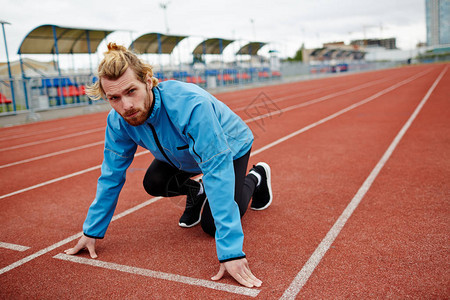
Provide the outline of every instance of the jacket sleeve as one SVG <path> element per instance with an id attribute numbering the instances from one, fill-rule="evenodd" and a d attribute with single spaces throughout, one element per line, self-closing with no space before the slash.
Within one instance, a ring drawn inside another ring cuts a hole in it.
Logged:
<path id="1" fill-rule="evenodd" d="M 221 262 L 238 258 L 245 257 L 243 250 L 243 241 L 244 237 L 241 225 L 239 208 L 237 204 L 234 200 L 235 184 L 235 179 L 232 152 L 229 147 L 224 133 L 211 103 L 206 101 L 201 101 L 193 109 L 188 123 L 184 131 L 189 141 L 189 150 L 199 165 L 203 174 L 203 181 L 213 217 L 215 221 L 216 231 L 215 237 L 217 254 L 218 258 Z"/>
<path id="2" fill-rule="evenodd" d="M 116 128 L 111 127 L 108 117 L 108 123 L 105 134 L 104 159 L 101 168 L 101 175 L 98 180 L 96 196 L 88 211 L 86 219 L 83 226 L 83 231 L 86 236 L 97 238 L 103 238 L 114 213 L 120 192 L 125 182 L 126 175 L 126 171 L 133 159 L 137 146 L 131 139 Z"/>

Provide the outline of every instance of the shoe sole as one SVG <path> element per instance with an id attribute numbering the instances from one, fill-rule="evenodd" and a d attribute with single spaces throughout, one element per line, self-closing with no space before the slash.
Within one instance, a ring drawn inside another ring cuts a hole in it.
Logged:
<path id="1" fill-rule="evenodd" d="M 188 225 L 184 223 L 179 223 L 178 225 L 183 228 L 190 228 L 195 226 L 199 224 L 201 220 L 201 218 L 202 212 L 208 198 L 206 197 L 203 204 L 202 203 L 202 207 L 200 211 L 199 218 L 195 223 Z"/>
<path id="2" fill-rule="evenodd" d="M 267 163 L 261 162 L 257 163 L 259 164 L 255 164 L 261 166 L 265 169 L 267 180 L 267 182 L 269 193 L 270 198 L 268 203 L 263 207 L 259 208 L 255 208 L 251 207 L 252 210 L 256 210 L 258 211 L 267 209 L 271 204 L 273 198 L 271 184 L 271 171 L 270 167 Z"/>

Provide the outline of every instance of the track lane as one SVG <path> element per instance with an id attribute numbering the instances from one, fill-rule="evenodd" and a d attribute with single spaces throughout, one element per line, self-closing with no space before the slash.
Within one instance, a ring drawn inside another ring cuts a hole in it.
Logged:
<path id="1" fill-rule="evenodd" d="M 278 98 L 295 93 L 301 96 L 312 94 L 326 93 L 330 90 L 335 91 L 337 87 L 345 86 L 348 79 L 343 79 L 339 77 L 333 77 L 329 78 L 322 78 L 320 81 L 316 80 L 283 84 L 276 86 L 263 86 L 246 90 L 239 91 L 239 96 L 236 98 L 236 92 L 223 93 L 215 95 L 220 99 L 223 99 L 232 109 L 234 105 L 230 105 L 230 96 L 232 102 L 242 105 L 243 100 L 250 99 L 246 101 L 249 102 L 258 96 L 259 93 L 270 93 L 271 96 Z M 103 124 L 105 119 L 106 112 L 80 116 L 80 121 L 75 118 L 68 118 L 61 120 L 53 120 L 39 123 L 35 123 L 33 128 L 37 127 L 41 129 L 30 132 L 21 132 L 32 126 L 30 124 L 7 128 L 3 128 L 0 132 L 0 141 L 7 141 L 7 146 L 18 146 L 24 143 L 30 142 L 30 136 L 36 137 L 39 140 L 50 138 L 55 138 L 61 134 L 41 137 L 41 133 L 53 132 L 61 130 L 72 132 L 71 128 L 77 129 L 80 125 L 95 125 L 99 123 Z M 344 77 L 349 76 L 357 86 L 360 82 L 378 80 L 385 78 L 386 74 L 382 76 L 376 72 L 369 72 L 365 74 L 365 79 L 358 75 L 351 74 L 341 76 Z M 16 139 L 21 137 L 26 137 L 27 139 L 12 144 L 12 140 Z M 10 131 L 16 132 L 15 127 L 20 128 L 21 133 L 12 134 Z M 395 74 L 399 72 L 394 69 L 389 72 Z M 37 142 L 34 138 L 31 142 Z M 306 94 L 302 94 L 307 90 Z M 91 127 L 87 129 L 95 129 Z"/>
<path id="2" fill-rule="evenodd" d="M 89 160 L 91 162 L 96 160 L 101 161 L 97 156 L 85 155 L 89 150 L 86 149 L 75 154 L 70 153 L 75 157 L 56 157 L 46 160 L 47 164 L 43 170 L 39 161 L 32 164 L 28 164 L 25 173 L 21 166 L 8 170 L 8 174 L 4 173 L 8 177 L 3 179 L 7 183 L 4 187 L 9 189 L 2 191 L 4 195 L 25 187 L 23 184 L 29 184 L 33 185 L 38 183 L 45 179 L 49 180 L 59 176 L 63 176 L 64 172 L 74 172 L 77 170 L 71 168 L 78 168 L 80 164 L 83 165 L 83 161 Z M 337 107 L 341 106 L 367 94 L 368 92 L 361 89 L 361 86 L 345 89 L 339 92 L 330 94 L 326 96 L 310 100 L 304 100 L 299 104 L 290 105 L 288 102 L 286 107 L 276 107 L 280 110 L 274 112 L 275 118 L 285 112 L 315 104 L 327 100 L 333 100 L 333 104 L 324 104 L 327 110 L 320 112 L 324 114 L 338 109 Z M 256 138 L 265 133 L 266 120 L 253 117 L 245 120 L 250 124 Z M 298 117 L 306 123 L 319 116 L 309 114 L 307 109 Z M 383 87 L 392 83 L 384 81 L 367 84 L 362 84 L 362 87 L 373 86 Z M 25 183 L 19 180 L 24 177 L 36 179 Z M 52 160 L 61 160 L 65 163 L 59 164 L 52 164 Z M 272 113 L 265 114 L 264 118 L 272 118 Z M 54 167 L 51 172 L 48 172 L 48 164 Z M 278 126 L 282 128 L 286 125 L 278 121 Z M 297 98 L 290 101 L 294 103 L 299 102 Z M 76 165 L 70 163 L 70 161 L 77 161 Z M 350 97 L 346 94 L 354 92 Z M 260 110 L 258 107 L 257 111 L 260 115 Z M 85 162 L 85 166 L 91 164 Z M 102 152 L 96 151 L 97 155 Z M 313 110 L 317 110 L 316 106 Z M 255 125 L 249 123 L 257 123 Z"/>
<path id="3" fill-rule="evenodd" d="M 45 139 L 57 137 L 63 134 L 75 133 L 81 131 L 100 127 L 106 124 L 105 119 L 108 112 L 102 112 L 98 113 L 94 113 L 67 118 L 57 119 L 20 125 L 12 127 L 0 128 L 0 148 L 18 145 L 25 143 L 33 142 Z"/>
<path id="4" fill-rule="evenodd" d="M 273 133 L 278 133 L 279 135 L 279 132 L 275 132 Z M 145 168 L 144 167 L 144 169 L 145 169 Z"/>
<path id="5" fill-rule="evenodd" d="M 115 247 L 117 242 L 120 244 L 117 239 L 118 238 L 123 237 L 125 233 L 129 230 L 131 234 L 133 229 L 134 229 L 135 225 L 131 224 L 126 225 L 128 224 L 120 223 L 122 224 L 117 224 L 116 228 L 122 228 L 122 226 L 126 226 L 126 228 L 117 235 L 119 236 L 114 236 L 114 238 L 108 238 Z M 280 235 L 282 232 L 283 231 L 277 232 L 276 232 L 267 240 L 271 241 L 272 243 L 268 243 L 268 247 L 272 246 L 273 247 L 273 242 L 282 241 L 288 241 L 285 239 L 290 237 L 299 242 L 297 237 L 293 236 L 292 233 L 285 233 L 289 236 L 287 237 Z M 270 249 L 263 247 L 265 246 L 261 247 L 261 240 L 265 236 L 267 236 L 267 234 L 262 234 L 262 236 L 256 237 L 251 237 L 251 236 L 246 240 L 251 239 L 250 243 L 257 243 L 252 245 L 258 247 L 258 242 L 259 244 L 259 248 L 261 248 L 261 250 L 258 249 L 259 253 L 263 255 L 268 253 L 263 250 L 270 251 L 268 250 Z M 259 221 L 256 220 L 260 218 L 253 218 L 251 219 L 247 218 L 243 221 L 246 222 L 244 226 L 251 226 L 253 222 L 253 224 L 254 228 L 252 229 L 256 230 L 259 224 L 259 226 L 266 223 L 257 222 Z M 281 165 L 277 165 L 276 169 L 281 172 L 278 174 L 284 174 L 288 180 L 289 182 L 290 178 L 289 174 L 290 170 L 286 170 L 285 166 L 283 170 Z M 272 275 L 266 271 L 267 265 L 262 265 L 261 263 L 259 264 L 255 264 L 260 267 L 259 271 L 264 274 L 268 277 L 272 278 Z M 91 276 L 91 272 L 96 273 L 102 274 L 102 272 L 93 271 L 89 268 L 88 270 L 78 266 L 74 266 L 68 265 L 67 268 L 72 268 L 81 269 L 86 271 L 86 270 L 90 272 L 87 276 Z M 156 220 L 152 220 L 152 224 L 159 225 L 155 223 L 158 221 L 164 221 L 165 216 L 167 219 L 167 215 L 165 211 L 161 216 L 156 216 Z M 297 154 L 295 156 L 299 154 L 297 149 L 292 147 L 291 142 L 286 142 L 290 144 L 289 145 L 288 149 L 290 149 L 289 151 L 284 153 L 293 153 Z M 41 260 L 38 264 L 38 262 L 30 263 L 30 268 L 33 264 L 34 267 L 44 266 L 46 264 L 43 264 Z M 135 238 L 142 237 L 136 241 L 142 241 L 143 236 L 145 239 L 145 235 L 140 235 L 135 233 L 138 236 L 131 236 L 132 239 L 135 240 Z M 271 213 L 276 213 L 276 211 L 281 212 L 280 211 L 280 206 L 276 205 L 275 204 L 277 203 L 274 203 L 274 209 L 275 211 L 271 211 Z M 168 217 L 171 217 L 170 221 L 173 222 L 179 216 L 176 214 L 172 214 Z M 279 264 L 279 256 L 278 259 L 275 257 L 271 257 L 267 260 L 275 262 Z M 143 214 L 143 216 L 141 217 L 135 217 L 141 220 L 146 220 L 146 218 L 148 222 L 148 214 Z M 276 154 L 280 151 L 277 146 L 278 151 L 275 151 L 276 149 L 271 149 L 267 151 L 271 152 L 269 151 L 274 151 L 271 156 L 276 155 L 277 155 L 278 158 L 280 156 Z M 192 291 L 197 291 L 196 289 L 192 289 L 183 287 L 180 287 L 182 292 L 183 291 L 188 290 Z M 174 241 L 176 244 L 176 239 L 178 238 L 178 234 L 177 236 L 168 238 L 169 241 Z M 152 230 L 152 228 L 146 228 L 143 233 L 150 233 Z M 298 185 L 298 179 L 292 177 L 294 185 Z M 48 263 L 53 264 L 50 260 L 49 262 L 47 257 L 41 259 Z M 284 194 L 282 195 L 277 195 L 281 198 L 287 198 L 288 194 Z M 340 150 L 340 155 L 342 155 L 342 153 L 346 153 L 342 147 L 341 149 L 337 149 L 335 150 Z M 119 280 L 123 280 L 122 276 L 118 275 L 112 275 L 113 277 L 117 276 L 122 278 L 118 278 L 119 282 L 123 282 Z M 76 285 L 75 286 L 71 288 L 74 290 L 78 290 L 80 287 Z M 286 184 L 284 183 L 278 182 L 279 186 L 286 186 Z M 288 264 L 288 262 L 283 262 L 282 265 L 284 267 L 288 267 L 283 264 Z M 195 255 L 191 257 L 187 257 L 195 260 L 196 257 Z M 111 249 L 111 253 L 117 251 L 117 249 Z M 117 257 L 113 255 L 110 256 L 114 259 L 118 258 Z M 131 277 L 126 276 L 127 280 L 134 280 L 129 278 Z M 197 247 L 194 247 L 193 251 L 198 250 Z M 271 283 L 275 283 L 278 281 L 274 280 L 270 280 L 273 282 Z M 123 249 L 126 254 L 127 250 L 125 247 L 124 249 Z M 297 161 L 298 160 L 293 157 L 293 161 Z M 340 141 L 339 140 L 336 136 L 336 142 Z M 184 237 L 185 236 L 186 236 L 185 232 L 182 232 Z M 125 222 L 125 218 L 123 220 L 118 222 Z M 33 272 L 29 274 L 35 274 L 36 272 L 31 271 Z M 284 147 L 284 145 L 283 144 L 278 147 Z M 289 253 L 284 253 L 284 255 L 289 255 Z M 129 259 L 128 257 L 124 257 L 123 259 Z M 166 250 L 162 249 L 161 249 L 163 253 Z M 297 192 L 293 190 L 288 193 L 293 192 Z M 265 220 L 271 220 L 266 217 Z M 192 241 L 187 241 L 188 243 L 192 243 Z M 136 262 L 140 260 L 135 258 Z M 64 283 L 60 282 L 60 285 L 61 283 L 64 287 Z M 156 292 L 152 289 L 149 289 L 153 292 Z M 270 158 L 269 154 L 266 158 Z M 152 211 L 154 211 L 154 207 L 152 207 Z M 64 267 L 63 265 L 59 265 L 60 267 Z M 92 283 L 93 286 L 95 286 L 95 283 Z M 261 231 L 261 227 L 260 226 L 259 231 Z M 145 244 L 143 250 L 147 249 L 149 248 L 144 248 Z M 274 251 L 272 247 L 270 250 Z M 264 290 L 263 291 L 269 292 L 270 291 Z M 261 212 L 262 215 L 265 212 Z M 280 273 L 276 273 L 276 274 L 280 275 Z M 272 292 L 275 289 L 271 289 Z M 225 296 L 222 293 L 221 296 Z M 261 294 L 261 298 L 263 295 L 265 294 Z M 269 215 L 265 214 L 270 217 L 270 213 Z M 169 253 L 169 254 L 173 256 L 174 255 Z M 314 151 L 310 153 L 315 153 Z M 249 221 L 254 221 L 252 222 L 247 222 Z M 188 267 L 188 272 L 190 271 Z M 278 244 L 276 243 L 275 243 L 276 246 Z M 130 282 L 128 281 L 124 280 L 126 281 L 125 282 Z M 313 137 L 313 141 L 315 140 Z M 107 249 L 109 249 L 110 245 Z M 105 249 L 105 251 L 109 251 L 107 250 Z M 202 272 L 206 273 L 204 271 L 204 270 Z M 164 282 L 161 284 L 165 284 Z M 166 223 L 163 224 L 167 224 L 167 221 Z M 163 228 L 166 230 L 168 229 Z M 53 272 L 56 271 L 55 269 Z M 270 161 L 270 159 L 267 160 Z M 25 268 L 28 269 L 28 267 Z M 55 281 L 58 282 L 58 280 Z M 286 284 L 286 282 L 283 283 Z M 270 134 L 272 133 L 267 133 Z M 295 144 L 297 143 L 292 143 Z M 165 231 L 160 231 L 163 232 Z M 160 243 L 163 244 L 165 243 Z M 103 255 L 102 258 L 103 260 Z M 95 280 L 95 275 L 94 278 Z M 276 292 L 276 287 L 275 290 Z M 135 292 L 138 293 L 140 292 Z"/>
<path id="6" fill-rule="evenodd" d="M 447 68 L 447 72 L 402 139 L 359 206 L 339 235 L 313 275 L 298 296 L 308 298 L 320 296 L 322 298 L 359 298 L 369 296 L 375 298 L 446 298 L 449 292 L 448 260 L 449 192 L 449 184 L 447 178 L 450 173 L 450 153 L 448 149 L 448 137 L 450 133 L 449 119 L 450 115 L 448 97 L 450 90 L 450 75 Z"/>

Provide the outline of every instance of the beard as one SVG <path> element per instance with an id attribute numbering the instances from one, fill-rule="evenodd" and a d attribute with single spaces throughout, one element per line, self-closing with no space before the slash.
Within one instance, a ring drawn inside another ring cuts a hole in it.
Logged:
<path id="1" fill-rule="evenodd" d="M 151 99 L 149 94 L 147 91 L 147 96 L 142 109 L 138 108 L 135 108 L 122 114 L 121 115 L 128 124 L 132 126 L 139 126 L 145 123 L 145 122 L 148 118 L 150 114 L 151 103 Z"/>

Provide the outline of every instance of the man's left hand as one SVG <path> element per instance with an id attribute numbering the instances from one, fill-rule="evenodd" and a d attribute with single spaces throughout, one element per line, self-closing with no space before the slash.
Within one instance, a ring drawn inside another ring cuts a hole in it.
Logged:
<path id="1" fill-rule="evenodd" d="M 220 264 L 220 268 L 218 273 L 210 279 L 215 280 L 215 281 L 221 279 L 226 271 L 237 281 L 241 284 L 245 286 L 250 288 L 255 286 L 256 287 L 261 287 L 262 281 L 255 277 L 252 273 L 249 267 L 248 262 L 246 258 L 229 261 Z"/>

